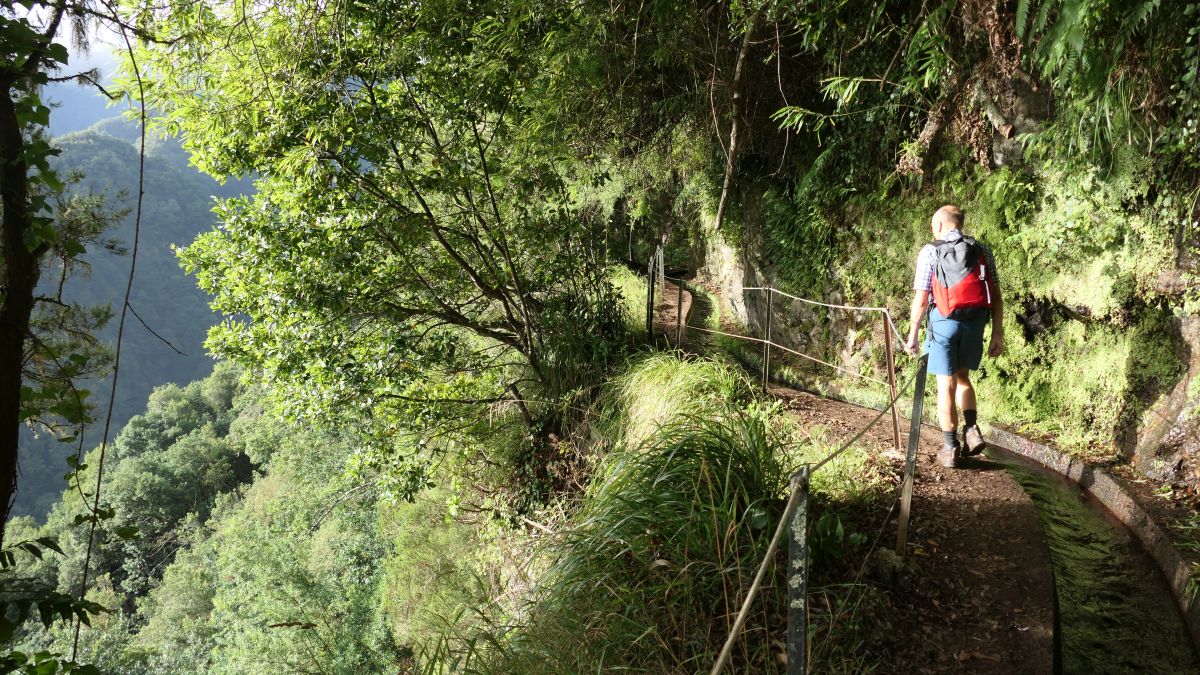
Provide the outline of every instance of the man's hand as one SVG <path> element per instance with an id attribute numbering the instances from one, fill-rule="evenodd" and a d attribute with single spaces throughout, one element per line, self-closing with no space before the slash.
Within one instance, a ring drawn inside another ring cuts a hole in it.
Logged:
<path id="1" fill-rule="evenodd" d="M 1002 332 L 994 331 L 993 330 L 988 350 L 989 357 L 994 358 L 999 357 L 1004 352 L 1004 337 Z"/>
<path id="2" fill-rule="evenodd" d="M 918 337 L 915 335 L 911 335 L 904 347 L 905 352 L 914 357 L 918 353 L 919 347 Z"/>

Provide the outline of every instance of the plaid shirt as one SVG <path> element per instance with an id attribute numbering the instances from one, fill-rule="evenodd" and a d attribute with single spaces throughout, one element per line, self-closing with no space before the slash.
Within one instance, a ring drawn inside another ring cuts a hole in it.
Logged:
<path id="1" fill-rule="evenodd" d="M 923 247 L 918 255 L 913 285 L 914 291 L 931 291 L 936 262 L 936 249 L 932 244 L 928 244 Z M 993 292 L 998 295 L 999 289 L 999 277 L 992 253 L 989 247 L 981 242 L 977 242 L 982 250 L 989 273 L 989 283 Z M 946 233 L 942 240 L 949 242 L 963 238 L 961 231 L 955 229 Z"/>

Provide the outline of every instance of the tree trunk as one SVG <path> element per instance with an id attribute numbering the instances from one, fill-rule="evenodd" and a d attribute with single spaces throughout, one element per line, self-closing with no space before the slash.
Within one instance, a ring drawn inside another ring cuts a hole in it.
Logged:
<path id="1" fill-rule="evenodd" d="M 2 235 L 4 255 L 4 285 L 3 304 L 0 308 L 0 510 L 0 548 L 3 544 L 7 520 L 16 488 L 22 381 L 24 351 L 40 268 L 37 262 L 45 246 L 30 249 L 25 239 L 30 228 L 28 168 L 24 158 L 24 141 L 11 90 L 11 81 L 0 82 L 0 204 L 2 208 Z"/>
<path id="2" fill-rule="evenodd" d="M 744 66 L 752 41 L 753 35 L 757 22 L 757 16 L 752 16 L 747 23 L 743 37 L 743 41 L 737 58 L 734 75 L 731 86 L 732 92 L 732 117 L 729 146 L 722 190 L 715 219 L 715 230 L 719 231 L 722 225 L 732 183 L 734 169 L 740 137 L 740 121 L 742 113 L 742 78 Z"/>

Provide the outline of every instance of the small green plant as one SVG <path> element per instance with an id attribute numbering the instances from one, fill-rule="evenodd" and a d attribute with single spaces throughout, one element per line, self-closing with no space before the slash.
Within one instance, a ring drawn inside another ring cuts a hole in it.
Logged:
<path id="1" fill-rule="evenodd" d="M 828 569 L 844 564 L 850 552 L 866 543 L 867 536 L 859 532 L 847 532 L 840 514 L 834 511 L 825 511 L 813 524 L 810 536 L 810 558 L 818 569 Z"/>
<path id="2" fill-rule="evenodd" d="M 1184 550 L 1200 553 L 1200 514 L 1191 514 L 1188 517 L 1172 526 L 1179 536 L 1175 538 L 1176 546 Z"/>
<path id="3" fill-rule="evenodd" d="M 1200 595 L 1200 563 L 1193 562 L 1190 566 L 1190 575 L 1186 583 L 1184 592 L 1187 599 L 1194 602 Z"/>

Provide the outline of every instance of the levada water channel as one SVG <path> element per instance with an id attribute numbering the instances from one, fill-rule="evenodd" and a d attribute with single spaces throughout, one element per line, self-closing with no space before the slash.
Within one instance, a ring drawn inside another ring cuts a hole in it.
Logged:
<path id="1" fill-rule="evenodd" d="M 1058 631 L 1062 673 L 1070 674 L 1145 673 L 1200 673 L 1200 663 L 1177 604 L 1160 570 L 1123 525 L 1069 480 L 1006 452 L 989 451 L 990 458 L 1004 465 L 1032 499 L 1048 541 L 1057 591 Z"/>

